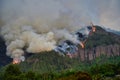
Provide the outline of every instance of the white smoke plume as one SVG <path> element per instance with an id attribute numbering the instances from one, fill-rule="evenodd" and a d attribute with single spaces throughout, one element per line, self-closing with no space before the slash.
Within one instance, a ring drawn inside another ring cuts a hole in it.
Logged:
<path id="1" fill-rule="evenodd" d="M 0 0 L 0 28 L 1 28 L 0 32 L 1 34 L 4 38 L 6 42 L 7 48 L 7 55 L 14 59 L 18 59 L 24 61 L 24 57 L 23 56 L 24 54 L 23 47 L 27 52 L 38 53 L 42 51 L 49 51 L 55 48 L 56 46 L 56 42 L 57 44 L 60 39 L 68 39 L 77 42 L 76 37 L 71 34 L 72 32 L 77 30 L 81 28 L 81 26 L 83 26 L 87 25 L 92 21 L 96 24 L 108 26 L 112 28 L 111 26 L 115 26 L 115 29 L 120 30 L 119 24 L 120 20 L 119 15 L 120 10 L 119 9 L 119 5 L 120 1 L 118 0 L 108 0 L 110 1 L 104 0 L 98 0 L 100 1 L 94 0 Z"/>
<path id="2" fill-rule="evenodd" d="M 59 40 L 63 39 L 72 41 L 74 43 L 79 43 L 81 41 L 78 41 L 77 37 L 78 36 L 71 33 L 67 30 L 65 29 L 61 29 L 63 30 L 55 30 L 55 34 L 56 32 L 55 37 Z"/>

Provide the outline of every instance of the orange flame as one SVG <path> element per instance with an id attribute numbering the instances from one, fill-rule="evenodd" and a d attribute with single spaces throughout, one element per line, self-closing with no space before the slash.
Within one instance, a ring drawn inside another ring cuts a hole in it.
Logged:
<path id="1" fill-rule="evenodd" d="M 81 47 L 84 48 L 85 47 L 83 43 L 81 41 L 80 43 Z"/>
<path id="2" fill-rule="evenodd" d="M 91 23 L 92 27 L 92 31 L 95 32 L 96 30 L 96 29 L 92 22 Z"/>
<path id="3" fill-rule="evenodd" d="M 20 60 L 18 59 L 13 59 L 13 62 L 11 63 L 15 64 L 19 64 L 20 62 Z"/>
<path id="4" fill-rule="evenodd" d="M 92 27 L 92 31 L 95 32 L 96 30 L 96 29 L 93 25 Z"/>
<path id="5" fill-rule="evenodd" d="M 67 52 L 67 56 L 70 58 L 74 57 L 71 55 L 73 54 L 68 53 Z"/>

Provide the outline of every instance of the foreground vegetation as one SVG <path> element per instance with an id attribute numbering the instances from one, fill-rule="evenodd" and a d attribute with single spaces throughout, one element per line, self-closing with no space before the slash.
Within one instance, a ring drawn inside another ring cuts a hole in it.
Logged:
<path id="1" fill-rule="evenodd" d="M 0 79 L 1 80 L 120 80 L 120 57 L 116 57 L 106 58 L 106 56 L 102 56 L 98 58 L 95 58 L 97 59 L 89 62 L 80 62 L 79 65 L 77 65 L 73 67 L 59 71 L 55 71 L 51 72 L 53 71 L 44 72 L 40 73 L 35 71 L 31 69 L 32 70 L 25 71 L 22 69 L 20 65 L 15 65 L 11 64 L 5 67 L 1 68 Z"/>

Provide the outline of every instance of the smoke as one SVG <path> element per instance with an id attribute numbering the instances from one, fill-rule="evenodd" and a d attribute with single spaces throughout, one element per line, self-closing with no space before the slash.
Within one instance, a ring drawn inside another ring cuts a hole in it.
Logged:
<path id="1" fill-rule="evenodd" d="M 120 1 L 118 0 L 109 0 L 109 2 L 106 0 L 102 0 L 98 1 L 94 0 L 0 0 L 0 26 L 1 30 L 0 32 L 1 34 L 4 38 L 6 42 L 7 48 L 7 55 L 14 59 L 24 60 L 24 53 L 23 49 L 27 51 L 27 52 L 38 53 L 42 51 L 49 51 L 55 48 L 59 40 L 63 39 L 67 39 L 77 43 L 76 36 L 73 36 L 71 33 L 79 29 L 83 26 L 84 26 L 88 25 L 91 21 L 96 24 L 102 25 L 119 30 L 120 30 L 119 26 L 120 18 L 118 17 L 120 13 L 119 6 Z"/>
<path id="2" fill-rule="evenodd" d="M 74 42 L 72 43 L 79 43 L 79 41 L 77 39 L 77 35 L 75 35 L 69 32 L 69 31 L 65 29 L 59 30 L 61 29 L 53 31 L 56 33 L 55 36 L 58 40 L 62 40 L 60 39 L 65 40 L 69 40 Z"/>
<path id="3" fill-rule="evenodd" d="M 22 36 L 22 40 L 25 41 L 26 44 L 28 45 L 27 50 L 28 52 L 37 53 L 44 51 L 49 51 L 55 48 L 56 41 L 54 39 L 54 34 L 51 32 L 49 32 L 45 34 L 40 35 L 42 34 L 37 34 L 33 32 L 24 32 Z"/>

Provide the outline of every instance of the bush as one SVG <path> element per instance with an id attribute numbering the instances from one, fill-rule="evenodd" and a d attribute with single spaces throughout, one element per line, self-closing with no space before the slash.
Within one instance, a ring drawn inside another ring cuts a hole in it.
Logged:
<path id="1" fill-rule="evenodd" d="M 92 72 L 90 73 L 94 75 L 97 74 L 103 74 L 105 76 L 114 76 L 116 73 L 116 65 L 110 64 L 103 64 L 105 65 L 101 65 L 97 66 L 99 65 L 91 67 L 90 72 Z"/>
<path id="2" fill-rule="evenodd" d="M 63 77 L 57 80 L 92 80 L 91 76 L 89 74 L 82 72 L 75 72 L 77 73 L 64 77 Z"/>
<path id="3" fill-rule="evenodd" d="M 28 71 L 25 76 L 28 80 L 35 80 L 35 73 L 31 71 Z"/>

